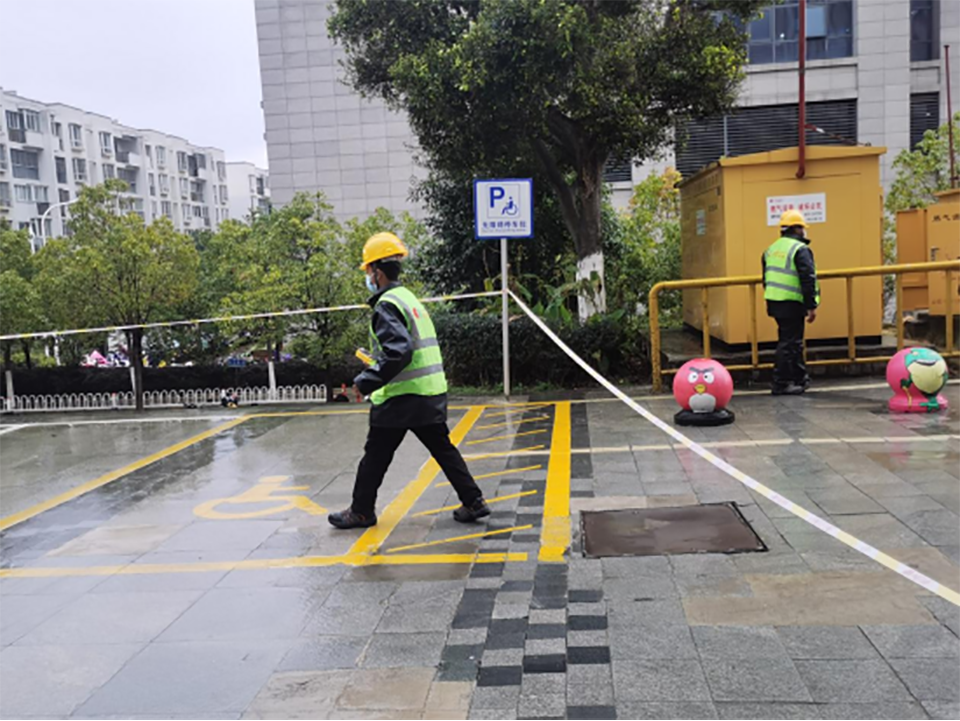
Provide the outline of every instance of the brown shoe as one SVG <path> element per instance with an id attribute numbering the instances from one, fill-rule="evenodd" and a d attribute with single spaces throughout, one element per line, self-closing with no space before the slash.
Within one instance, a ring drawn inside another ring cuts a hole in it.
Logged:
<path id="1" fill-rule="evenodd" d="M 377 518 L 375 515 L 367 516 L 355 513 L 351 507 L 342 511 L 329 514 L 328 519 L 329 523 L 339 529 L 366 528 L 377 525 Z"/>

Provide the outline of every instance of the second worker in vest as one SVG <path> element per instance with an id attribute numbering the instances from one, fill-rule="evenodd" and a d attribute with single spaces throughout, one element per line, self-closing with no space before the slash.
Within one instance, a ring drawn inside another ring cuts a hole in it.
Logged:
<path id="1" fill-rule="evenodd" d="M 396 451 L 408 431 L 412 431 L 435 459 L 452 485 L 463 505 L 452 514 L 458 522 L 469 523 L 489 515 L 490 511 L 460 452 L 450 440 L 447 422 L 447 383 L 434 325 L 426 309 L 413 293 L 398 283 L 402 260 L 409 254 L 404 244 L 393 233 L 380 233 L 371 237 L 364 246 L 362 270 L 366 272 L 366 284 L 372 295 L 369 302 L 373 310 L 370 326 L 370 339 L 373 362 L 353 381 L 362 394 L 370 396 L 372 406 L 364 456 L 359 465 L 350 509 L 328 515 L 330 524 L 343 529 L 374 526 L 377 522 L 375 508 L 378 491 Z"/>
<path id="2" fill-rule="evenodd" d="M 809 387 L 809 378 L 803 358 L 804 323 L 814 322 L 820 301 L 820 293 L 813 254 L 809 247 L 810 240 L 806 238 L 807 222 L 799 210 L 788 210 L 782 214 L 780 221 L 781 237 L 766 250 L 762 257 L 764 294 L 768 315 L 777 321 L 778 335 L 772 390 L 773 395 L 800 395 Z"/>

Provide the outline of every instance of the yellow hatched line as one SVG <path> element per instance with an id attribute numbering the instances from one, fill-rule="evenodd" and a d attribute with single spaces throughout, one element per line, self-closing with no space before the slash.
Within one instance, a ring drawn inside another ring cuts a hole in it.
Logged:
<path id="1" fill-rule="evenodd" d="M 571 428 L 571 402 L 557 403 L 554 421 L 544 503 L 543 524 L 541 532 L 540 562 L 564 563 L 564 555 L 569 547 L 571 539 L 570 528 Z"/>
<path id="2" fill-rule="evenodd" d="M 156 575 L 163 574 L 280 569 L 345 565 L 349 566 L 368 565 L 402 565 L 496 563 L 527 561 L 527 553 L 478 552 L 459 554 L 411 554 L 392 557 L 380 554 L 367 557 L 347 554 L 338 556 L 305 556 L 233 561 L 157 564 L 137 564 L 78 567 L 29 567 L 0 569 L 0 578 L 50 578 L 96 576 Z"/>
<path id="3" fill-rule="evenodd" d="M 546 433 L 547 429 L 537 429 L 539 430 L 528 431 L 520 433 L 499 436 L 478 440 L 470 441 L 465 444 L 467 445 L 474 445 L 486 443 L 498 440 L 505 440 L 539 434 Z"/>
<path id="4" fill-rule="evenodd" d="M 501 423 L 485 425 L 486 426 L 477 426 L 475 430 L 487 430 L 504 427 L 512 425 L 518 425 L 526 423 L 538 422 L 544 420 L 548 420 L 551 416 L 546 415 L 537 417 L 515 421 L 509 421 Z"/>
<path id="5" fill-rule="evenodd" d="M 542 469 L 542 465 L 534 465 L 526 467 L 495 472 L 474 476 L 474 480 L 480 480 L 507 475 L 529 471 Z M 435 488 L 445 487 L 452 485 L 448 482 L 443 482 L 435 484 Z"/>
<path id="6" fill-rule="evenodd" d="M 501 416 L 505 417 L 513 413 L 523 413 L 531 410 L 535 410 L 552 406 L 554 402 L 537 402 L 525 404 L 517 404 L 499 412 L 485 413 L 485 418 L 492 418 Z M 501 408 L 506 408 L 506 406 L 500 405 L 488 405 L 484 407 L 488 409 Z"/>
<path id="7" fill-rule="evenodd" d="M 351 547 L 347 555 L 362 557 L 369 557 L 374 555 L 403 518 L 407 515 L 421 495 L 433 482 L 440 471 L 438 463 L 431 457 L 420 470 L 418 477 L 409 483 L 387 507 L 379 518 L 377 525 L 367 529 Z M 467 411 L 450 434 L 451 443 L 458 446 L 480 417 L 484 409 L 475 407 Z"/>
<path id="8" fill-rule="evenodd" d="M 178 452 L 186 448 L 248 421 L 251 416 L 241 416 L 184 440 L 120 468 L 103 475 L 17 513 L 0 519 L 0 531 L 4 530 L 121 478 Z"/>
<path id="9" fill-rule="evenodd" d="M 409 545 L 388 549 L 386 553 L 394 553 L 402 551 L 435 546 L 455 542 L 480 538 L 509 533 L 515 531 L 532 529 L 532 525 L 519 526 L 466 535 L 440 540 Z"/>
<path id="10" fill-rule="evenodd" d="M 511 499 L 537 494 L 536 490 L 522 492 L 490 498 L 486 499 L 487 505 Z M 423 516 L 436 515 L 443 512 L 458 509 L 461 504 L 457 504 L 420 512 L 413 514 L 412 517 L 419 517 Z"/>
<path id="11" fill-rule="evenodd" d="M 543 444 L 525 448 L 508 451 L 483 454 L 464 455 L 464 460 L 480 460 L 492 458 L 507 457 L 517 455 L 521 455 L 527 452 L 534 451 L 540 451 L 546 447 Z"/>

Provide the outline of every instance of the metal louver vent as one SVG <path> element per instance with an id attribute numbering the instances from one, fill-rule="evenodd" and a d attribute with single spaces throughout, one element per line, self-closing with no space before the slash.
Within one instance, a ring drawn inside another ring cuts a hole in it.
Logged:
<path id="1" fill-rule="evenodd" d="M 939 111 L 939 92 L 911 94 L 910 99 L 910 147 L 914 149 L 922 139 L 926 130 L 934 130 L 938 129 Z"/>
<path id="2" fill-rule="evenodd" d="M 677 168 L 686 178 L 723 156 L 732 157 L 796 146 L 798 135 L 798 109 L 796 104 L 742 108 L 729 115 L 688 122 L 679 129 L 678 138 L 681 144 L 677 157 Z M 811 145 L 843 145 L 845 141 L 852 143 L 857 141 L 857 103 L 854 99 L 807 104 L 807 122 L 827 132 L 823 133 L 807 130 L 806 142 Z"/>
<path id="3" fill-rule="evenodd" d="M 632 182 L 632 161 L 628 159 L 626 160 L 618 160 L 610 159 L 607 163 L 604 169 L 603 176 L 603 181 L 608 183 L 621 182 Z"/>

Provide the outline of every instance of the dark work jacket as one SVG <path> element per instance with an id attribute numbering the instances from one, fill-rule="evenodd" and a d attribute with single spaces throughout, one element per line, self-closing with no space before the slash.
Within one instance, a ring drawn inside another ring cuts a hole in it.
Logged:
<path id="1" fill-rule="evenodd" d="M 370 349 L 377 361 L 373 366 L 368 366 L 353 380 L 363 395 L 368 396 L 388 383 L 395 377 L 411 362 L 413 355 L 413 341 L 403 313 L 394 304 L 387 302 L 377 304 L 381 296 L 388 290 L 400 286 L 400 282 L 393 282 L 373 295 L 367 302 L 373 309 L 371 323 L 381 349 Z M 423 396 L 409 394 L 393 397 L 371 408 L 370 425 L 377 426 L 411 428 L 447 422 L 447 395 Z"/>
<path id="2" fill-rule="evenodd" d="M 794 257 L 804 299 L 803 303 L 796 301 L 767 301 L 767 314 L 774 318 L 794 318 L 806 316 L 808 310 L 817 308 L 816 295 L 816 270 L 812 251 L 809 246 L 809 239 L 795 238 L 806 245 L 798 249 Z M 761 262 L 764 275 L 766 267 L 765 256 L 761 255 Z"/>

